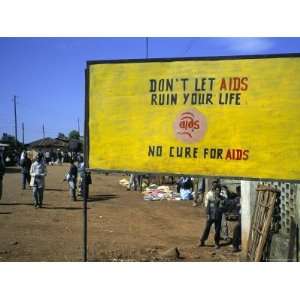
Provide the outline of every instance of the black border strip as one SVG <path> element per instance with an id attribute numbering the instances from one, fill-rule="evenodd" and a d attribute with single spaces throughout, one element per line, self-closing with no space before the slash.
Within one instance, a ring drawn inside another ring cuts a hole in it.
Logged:
<path id="1" fill-rule="evenodd" d="M 294 58 L 300 57 L 300 53 L 286 53 L 284 54 L 271 54 L 253 55 L 249 55 L 227 56 L 222 56 L 200 57 L 186 57 L 166 58 L 162 58 L 140 59 L 127 59 L 105 60 L 93 60 L 87 61 L 87 67 L 97 64 L 107 64 L 130 63 L 143 63 L 160 62 L 164 62 L 187 61 L 209 61 L 230 60 L 251 59 L 255 59 L 278 58 L 289 58 L 296 57 Z"/>
<path id="2" fill-rule="evenodd" d="M 88 170 L 93 172 L 102 174 L 106 173 L 115 174 L 126 174 L 130 173 L 140 175 L 162 175 L 168 176 L 166 175 L 173 176 L 183 176 L 188 175 L 192 177 L 198 177 L 215 178 L 230 179 L 235 180 L 256 181 L 270 181 L 283 182 L 296 183 L 300 183 L 300 180 L 286 179 L 263 178 L 253 177 L 237 177 L 233 176 L 215 175 L 196 174 L 178 173 L 161 173 L 157 172 L 139 171 L 122 170 L 106 169 L 96 169 L 90 168 L 92 169 L 88 169 Z"/>

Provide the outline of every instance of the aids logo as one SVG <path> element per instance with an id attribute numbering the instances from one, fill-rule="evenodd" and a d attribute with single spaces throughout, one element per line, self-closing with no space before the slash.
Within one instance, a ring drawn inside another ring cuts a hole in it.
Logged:
<path id="1" fill-rule="evenodd" d="M 207 129 L 207 124 L 205 116 L 196 109 L 190 109 L 182 112 L 177 116 L 175 120 L 173 125 L 174 133 L 177 139 L 186 143 L 195 143 L 199 141 L 203 138 L 205 133 Z"/>

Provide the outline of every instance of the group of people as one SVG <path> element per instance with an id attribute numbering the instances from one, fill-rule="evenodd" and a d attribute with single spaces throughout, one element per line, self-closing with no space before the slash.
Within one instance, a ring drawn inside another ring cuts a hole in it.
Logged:
<path id="1" fill-rule="evenodd" d="M 43 153 L 39 152 L 36 157 L 33 163 L 25 150 L 21 153 L 20 163 L 22 178 L 22 189 L 26 189 L 26 184 L 32 188 L 33 192 L 34 206 L 37 208 L 41 208 L 43 205 L 43 197 L 45 185 L 45 178 L 47 174 L 47 162 L 46 158 Z M 73 159 L 70 160 L 70 166 L 64 180 L 68 181 L 70 197 L 73 201 L 77 200 L 77 195 L 82 197 L 84 190 L 84 182 L 83 178 L 85 173 L 83 158 L 80 156 L 77 165 Z M 89 185 L 91 182 L 91 178 L 89 173 L 87 178 Z M 78 194 L 76 193 L 78 186 Z M 87 194 L 89 189 L 86 189 Z"/>
<path id="2" fill-rule="evenodd" d="M 153 182 L 157 183 L 158 184 L 164 184 L 169 183 L 174 184 L 175 180 L 175 176 L 156 176 L 149 174 L 135 174 L 133 173 L 129 175 L 129 181 L 127 189 L 129 191 L 133 191 L 131 190 L 137 191 L 138 189 L 142 190 L 143 187 L 148 186 Z"/>
<path id="3" fill-rule="evenodd" d="M 78 157 L 77 166 L 73 159 L 70 160 L 70 166 L 69 170 L 66 174 L 64 180 L 68 182 L 70 196 L 73 201 L 77 201 L 76 191 L 78 186 L 78 196 L 83 196 L 86 192 L 88 196 L 88 188 L 91 183 L 92 183 L 91 176 L 90 172 L 85 172 L 84 162 L 82 157 Z M 84 187 L 84 176 L 86 176 L 86 184 Z"/>
<path id="4" fill-rule="evenodd" d="M 45 178 L 47 174 L 47 164 L 51 164 L 54 156 L 49 155 L 49 152 L 44 153 L 38 152 L 36 156 L 32 161 L 28 155 L 28 152 L 24 150 L 21 154 L 19 164 L 21 168 L 21 175 L 22 189 L 25 190 L 28 185 L 31 189 L 32 187 L 34 207 L 39 208 L 43 207 L 43 203 L 45 184 Z M 65 179 L 68 183 L 70 196 L 73 201 L 77 200 L 77 196 L 83 196 L 84 191 L 88 195 L 88 185 L 92 183 L 90 173 L 85 171 L 85 169 L 82 155 L 78 154 L 73 154 L 69 160 L 70 164 L 69 170 L 65 176 Z M 3 179 L 5 172 L 4 149 L 0 148 L 0 201 L 2 197 L 3 185 Z M 59 162 L 63 163 L 63 157 L 61 152 L 58 152 L 56 157 Z M 86 176 L 87 183 L 86 187 L 84 187 L 84 176 Z M 76 166 L 75 159 L 77 163 Z"/>
<path id="5" fill-rule="evenodd" d="M 241 194 L 240 186 L 236 186 L 236 193 L 230 192 L 226 185 L 221 185 L 219 180 L 213 182 L 212 185 L 211 190 L 205 194 L 205 178 L 198 178 L 197 187 L 196 189 L 194 182 L 190 176 L 182 176 L 177 183 L 177 192 L 180 193 L 181 200 L 193 200 L 193 206 L 197 206 L 203 204 L 206 210 L 207 219 L 205 227 L 200 239 L 199 247 L 205 246 L 205 243 L 209 235 L 211 227 L 214 223 L 215 233 L 214 239 L 215 241 L 215 247 L 220 249 L 220 240 L 222 239 L 228 242 L 232 242 L 233 249 L 234 253 L 240 250 L 241 238 L 240 198 Z M 232 238 L 229 237 L 228 220 L 236 221 L 236 225 L 234 226 Z"/>
<path id="6" fill-rule="evenodd" d="M 240 250 L 241 238 L 241 232 L 240 201 L 241 193 L 240 186 L 237 186 L 236 193 L 231 193 L 226 186 L 221 186 L 218 181 L 213 181 L 211 190 L 206 194 L 204 204 L 205 205 L 207 218 L 205 227 L 200 239 L 199 247 L 205 246 L 205 243 L 208 238 L 210 231 L 212 225 L 214 224 L 215 232 L 214 239 L 216 249 L 220 248 L 220 242 L 221 238 L 228 241 L 232 243 L 233 251 L 236 252 Z M 232 220 L 237 221 L 233 229 L 233 234 L 232 238 L 229 238 L 228 231 L 228 220 Z"/>
<path id="7" fill-rule="evenodd" d="M 205 195 L 205 178 L 200 178 L 197 185 L 197 190 L 194 192 L 194 183 L 191 177 L 187 176 L 182 176 L 177 183 L 177 190 L 183 200 L 194 200 L 193 206 L 203 203 L 206 210 L 207 219 L 206 224 L 200 239 L 199 246 L 203 248 L 208 238 L 213 224 L 215 229 L 214 239 L 216 248 L 220 248 L 220 239 L 228 240 L 232 243 L 233 251 L 239 251 L 241 240 L 241 228 L 240 205 L 241 191 L 238 185 L 235 193 L 230 192 L 226 185 L 221 185 L 219 180 L 213 182 L 210 190 Z M 26 189 L 26 184 L 32 187 L 34 203 L 35 208 L 41 208 L 43 205 L 43 197 L 45 185 L 45 178 L 47 174 L 47 162 L 43 153 L 39 152 L 33 162 L 28 156 L 26 151 L 22 152 L 20 161 L 22 180 L 22 189 Z M 70 160 L 70 166 L 64 180 L 68 182 L 69 188 L 70 196 L 73 201 L 77 200 L 77 195 L 82 196 L 85 191 L 88 195 L 88 185 L 92 183 L 90 173 L 85 171 L 83 157 L 78 157 L 77 165 L 73 159 Z M 129 189 L 137 190 L 137 188 L 141 183 L 143 176 L 132 174 L 129 183 Z M 2 152 L 0 150 L 0 200 L 2 196 L 2 187 L 3 177 L 5 173 L 5 165 Z M 233 218 L 236 223 L 233 229 L 233 236 L 229 239 L 227 221 Z M 84 190 L 84 176 L 86 176 L 87 183 Z M 78 195 L 76 193 L 78 186 Z"/>
<path id="8" fill-rule="evenodd" d="M 232 243 L 233 251 L 236 252 L 240 250 L 241 238 L 240 200 L 241 194 L 240 186 L 237 186 L 235 192 L 231 192 L 226 185 L 221 185 L 219 179 L 213 182 L 210 190 L 205 195 L 206 185 L 206 181 L 204 177 L 196 178 L 195 179 L 188 176 L 181 176 L 177 182 L 177 193 L 179 193 L 182 200 L 193 200 L 193 206 L 203 205 L 205 207 L 207 218 L 205 227 L 200 239 L 199 246 L 204 246 L 209 236 L 210 230 L 213 224 L 215 229 L 215 234 L 214 239 L 216 249 L 220 248 L 220 239 L 224 240 L 228 243 Z M 129 182 L 128 190 L 134 190 L 136 191 L 141 184 L 143 177 L 142 175 L 131 174 Z M 228 221 L 234 221 L 235 225 L 232 233 L 232 237 L 229 237 Z"/>
<path id="9" fill-rule="evenodd" d="M 80 153 L 68 152 L 58 149 L 55 151 L 53 150 L 47 151 L 44 153 L 46 165 L 61 165 L 65 162 L 69 162 L 72 160 L 80 161 L 80 159 L 82 156 Z"/>
<path id="10" fill-rule="evenodd" d="M 66 153 L 62 151 L 58 150 L 56 152 L 52 151 L 46 151 L 45 154 L 45 158 L 46 164 L 53 165 L 56 163 L 57 164 L 62 165 L 65 159 L 65 157 Z"/>

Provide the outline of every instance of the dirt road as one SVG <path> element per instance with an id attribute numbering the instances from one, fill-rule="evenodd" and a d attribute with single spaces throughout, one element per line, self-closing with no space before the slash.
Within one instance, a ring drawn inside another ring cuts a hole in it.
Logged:
<path id="1" fill-rule="evenodd" d="M 208 242 L 208 247 L 200 248 L 196 247 L 205 222 L 204 208 L 193 208 L 191 201 L 144 201 L 140 192 L 129 192 L 118 183 L 122 175 L 107 175 L 93 174 L 93 184 L 90 189 L 90 197 L 88 205 L 88 260 L 93 261 L 159 261 L 163 260 L 194 261 L 240 261 L 240 253 L 233 254 L 229 245 L 224 245 L 219 250 L 214 249 L 213 244 L 212 233 Z M 18 168 L 8 168 L 3 185 L 4 190 L 2 199 L 0 203 L 0 261 L 82 261 L 82 236 L 83 230 L 82 223 L 82 199 L 73 202 L 69 199 L 67 183 L 62 181 L 68 165 L 62 166 L 49 166 L 44 197 L 44 209 L 35 209 L 32 204 L 32 190 L 21 190 L 21 177 Z M 172 249 L 176 247 L 179 251 L 181 258 L 177 259 L 172 256 Z"/>

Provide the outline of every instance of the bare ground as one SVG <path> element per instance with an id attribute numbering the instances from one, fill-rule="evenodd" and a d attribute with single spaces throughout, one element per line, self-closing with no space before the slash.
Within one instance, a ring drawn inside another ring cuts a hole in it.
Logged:
<path id="1" fill-rule="evenodd" d="M 199 236 L 203 229 L 205 222 L 204 208 L 193 208 L 191 201 L 144 201 L 141 192 L 129 192 L 118 183 L 122 175 L 111 175 L 93 174 L 93 184 L 90 189 L 90 197 L 88 205 L 88 261 L 240 261 L 240 253 L 233 253 L 230 245 L 224 245 L 216 251 L 213 246 L 213 231 L 210 236 L 207 247 L 197 248 Z M 0 261 L 82 261 L 83 220 L 82 199 L 73 202 L 69 199 L 67 183 L 62 181 L 68 165 L 48 167 L 44 197 L 44 209 L 35 209 L 32 204 L 32 190 L 21 190 L 21 178 L 20 171 L 16 168 L 9 168 L 3 182 L 3 196 L 0 202 Z M 180 251 L 180 259 L 173 252 L 174 247 Z"/>

